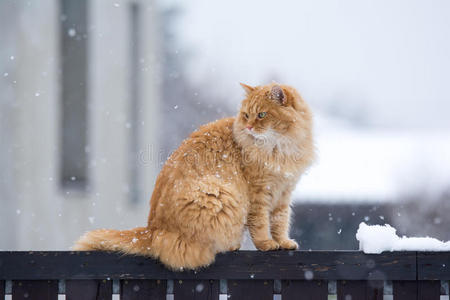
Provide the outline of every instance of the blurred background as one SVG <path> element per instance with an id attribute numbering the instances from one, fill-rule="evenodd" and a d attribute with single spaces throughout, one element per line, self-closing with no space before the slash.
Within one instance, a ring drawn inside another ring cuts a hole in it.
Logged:
<path id="1" fill-rule="evenodd" d="M 258 85 L 275 81 L 295 86 L 314 110 L 318 161 L 300 181 L 293 196 L 294 210 L 292 233 L 303 249 L 358 249 L 355 233 L 359 223 L 380 224 L 388 223 L 397 228 L 399 234 L 432 236 L 450 240 L 450 24 L 450 2 L 409 0 L 391 1 L 322 0 L 318 1 L 244 1 L 44 0 L 40 1 L 2 0 L 0 4 L 0 250 L 45 250 L 68 249 L 83 232 L 96 228 L 129 228 L 146 224 L 150 198 L 156 176 L 168 155 L 199 125 L 236 113 L 244 94 L 238 83 Z"/>

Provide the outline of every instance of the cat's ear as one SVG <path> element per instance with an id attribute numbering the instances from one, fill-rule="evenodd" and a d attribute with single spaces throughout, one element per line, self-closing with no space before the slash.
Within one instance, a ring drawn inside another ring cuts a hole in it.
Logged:
<path id="1" fill-rule="evenodd" d="M 285 104 L 286 102 L 286 97 L 284 92 L 282 88 L 277 84 L 272 87 L 270 95 L 271 99 L 276 101 L 280 104 Z"/>
<path id="2" fill-rule="evenodd" d="M 250 94 L 253 90 L 254 91 L 255 88 L 250 86 L 243 83 L 240 83 L 240 84 L 243 88 L 245 90 L 246 94 Z"/>

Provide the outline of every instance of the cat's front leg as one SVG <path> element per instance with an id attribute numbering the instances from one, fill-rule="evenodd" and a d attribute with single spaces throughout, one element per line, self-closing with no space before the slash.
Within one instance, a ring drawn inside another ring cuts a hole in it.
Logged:
<path id="1" fill-rule="evenodd" d="M 257 249 L 263 251 L 275 250 L 279 249 L 280 245 L 274 240 L 270 237 L 269 232 L 269 211 L 267 203 L 260 201 L 255 201 L 251 203 L 247 221 L 248 228 L 254 244 Z"/>
<path id="2" fill-rule="evenodd" d="M 274 209 L 271 214 L 270 218 L 271 222 L 271 234 L 274 240 L 277 241 L 282 249 L 286 249 L 293 250 L 298 249 L 298 245 L 296 241 L 289 238 L 290 219 L 290 215 L 291 211 L 289 204 L 282 204 Z"/>

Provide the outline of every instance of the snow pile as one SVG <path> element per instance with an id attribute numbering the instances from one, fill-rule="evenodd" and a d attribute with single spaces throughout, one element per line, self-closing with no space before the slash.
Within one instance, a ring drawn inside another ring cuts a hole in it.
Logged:
<path id="1" fill-rule="evenodd" d="M 359 242 L 359 249 L 366 253 L 374 253 L 378 254 L 384 251 L 450 251 L 450 241 L 446 242 L 443 242 L 434 238 L 426 237 L 399 237 L 396 233 L 396 229 L 387 224 L 383 226 L 381 225 L 377 225 L 369 226 L 363 222 L 359 224 L 359 228 L 356 234 L 356 238 Z"/>

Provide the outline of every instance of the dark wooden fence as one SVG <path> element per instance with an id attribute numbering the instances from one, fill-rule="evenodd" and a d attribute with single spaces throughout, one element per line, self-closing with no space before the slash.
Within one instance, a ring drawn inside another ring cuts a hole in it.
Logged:
<path id="1" fill-rule="evenodd" d="M 329 299 L 348 300 L 381 299 L 408 300 L 423 299 L 436 300 L 448 299 L 448 285 L 450 278 L 450 252 L 431 253 L 419 252 L 393 252 L 376 255 L 367 255 L 357 251 L 276 251 L 272 252 L 246 251 L 239 251 L 218 255 L 215 264 L 207 268 L 196 271 L 170 272 L 158 262 L 147 258 L 96 252 L 0 252 L 0 299 L 35 299 L 39 300 L 52 299 L 82 300 L 99 299 L 240 299 L 270 300 L 275 299 L 309 299 L 314 300 Z"/>

